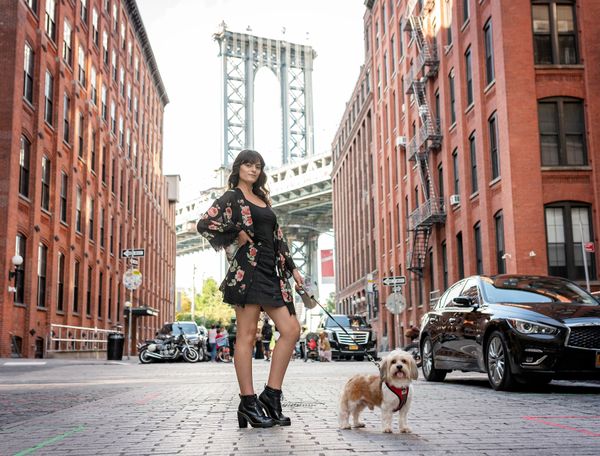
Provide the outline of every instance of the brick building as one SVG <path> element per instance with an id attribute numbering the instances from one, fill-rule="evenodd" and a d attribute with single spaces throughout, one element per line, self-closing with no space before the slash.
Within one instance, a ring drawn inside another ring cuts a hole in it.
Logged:
<path id="1" fill-rule="evenodd" d="M 174 316 L 175 233 L 174 224 L 178 177 L 166 178 L 162 173 L 163 112 L 168 99 L 135 0 L 0 0 L 0 198 L 0 357 L 14 355 L 41 356 L 54 349 L 85 350 L 95 344 L 62 344 L 49 338 L 58 334 L 52 325 L 107 329 L 124 324 L 123 311 L 127 297 L 121 280 L 126 267 L 119 251 L 132 247 L 146 249 L 139 266 L 145 283 L 133 295 L 133 307 L 157 309 L 159 317 L 136 318 L 137 337 L 151 336 L 164 320 Z M 99 337 L 73 329 L 61 331 L 62 338 Z M 11 259 L 17 253 L 25 260 L 9 280 L 9 271 L 14 271 Z"/>
<path id="2" fill-rule="evenodd" d="M 567 277 L 585 285 L 582 243 L 597 242 L 600 219 L 598 208 L 600 202 L 599 135 L 592 128 L 600 119 L 600 75 L 596 70 L 600 62 L 600 33 L 593 20 L 600 12 L 600 3 L 590 0 L 518 0 L 507 2 L 488 0 L 435 1 L 431 0 L 366 0 L 365 28 L 373 77 L 374 161 L 374 189 L 377 256 L 375 283 L 379 285 L 381 304 L 391 290 L 381 284 L 382 277 L 404 275 L 409 279 L 403 291 L 407 309 L 398 317 L 392 316 L 382 304 L 373 323 L 391 347 L 405 344 L 404 330 L 412 324 L 418 325 L 432 298 L 460 278 L 473 274 L 520 273 L 550 274 Z M 586 253 L 592 288 L 598 288 L 598 255 Z M 363 234 L 359 232 L 346 244 L 354 246 Z M 355 274 L 365 277 L 373 270 L 368 266 Z M 355 170 L 356 176 L 370 171 L 366 166 Z M 349 254 L 338 244 L 339 258 Z"/>

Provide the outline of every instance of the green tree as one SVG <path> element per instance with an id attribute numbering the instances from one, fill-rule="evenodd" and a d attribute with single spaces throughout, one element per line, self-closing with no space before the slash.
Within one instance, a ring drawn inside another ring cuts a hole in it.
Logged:
<path id="1" fill-rule="evenodd" d="M 227 326 L 235 313 L 231 306 L 223 302 L 222 296 L 217 283 L 214 279 L 208 277 L 204 282 L 201 294 L 195 296 L 195 320 L 197 324 L 207 326 L 214 324 L 219 324 Z M 177 320 L 182 321 L 191 319 L 191 300 L 187 307 L 184 307 L 185 301 L 182 304 L 182 311 L 177 314 Z"/>
<path id="2" fill-rule="evenodd" d="M 335 312 L 335 293 L 333 292 L 331 292 L 328 297 L 326 301 L 325 306 L 328 312 L 332 313 Z"/>

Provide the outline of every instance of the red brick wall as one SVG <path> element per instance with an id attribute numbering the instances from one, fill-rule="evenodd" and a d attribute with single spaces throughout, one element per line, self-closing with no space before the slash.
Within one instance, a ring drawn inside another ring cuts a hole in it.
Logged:
<path id="1" fill-rule="evenodd" d="M 0 75 L 2 81 L 14 81 L 13 86 L 2 84 L 2 100 L 14 100 L 11 111 L 3 111 L 0 120 L 2 130 L 1 173 L 6 170 L 8 177 L 2 176 L 2 218 L 12 222 L 0 224 L 0 245 L 6 245 L 0 258 L 0 315 L 0 356 L 10 356 L 10 333 L 23 338 L 23 356 L 34 356 L 35 337 L 47 338 L 51 323 L 107 329 L 124 322 L 122 314 L 126 296 L 121 281 L 126 264 L 119 257 L 119 248 L 144 248 L 146 255 L 140 262 L 145 284 L 134 294 L 134 305 L 147 305 L 158 309 L 161 315 L 152 319 L 146 318 L 139 330 L 139 337 L 149 337 L 166 320 L 172 318 L 175 255 L 174 204 L 167 201 L 165 180 L 162 174 L 162 123 L 164 106 L 168 100 L 163 92 L 160 80 L 153 78 L 152 67 L 131 19 L 134 13 L 127 1 L 119 5 L 119 28 L 113 32 L 111 13 L 103 11 L 101 1 L 88 1 L 88 24 L 80 20 L 80 2 L 57 1 L 56 21 L 57 35 L 55 43 L 45 34 L 44 11 L 31 12 L 24 1 L 0 0 L 3 28 Z M 23 306 L 13 305 L 13 294 L 7 293 L 7 271 L 13 255 L 17 231 L 27 236 L 27 251 L 25 261 L 25 302 Z M 138 95 L 139 112 L 138 123 L 127 105 L 127 94 L 120 96 L 118 79 L 113 81 L 110 65 L 105 66 L 102 59 L 102 32 L 109 30 L 109 47 L 118 51 L 118 66 L 125 68 L 125 81 L 131 83 L 132 95 Z M 29 199 L 20 196 L 18 190 L 20 137 L 23 133 L 31 142 L 30 189 Z M 115 100 L 118 112 L 124 119 L 124 133 L 130 128 L 132 144 L 137 143 L 138 164 L 128 156 L 127 147 L 119 144 L 118 119 L 116 136 L 110 132 L 110 100 Z M 34 101 L 32 105 L 23 99 L 23 47 L 26 40 L 35 51 Z M 48 247 L 46 282 L 46 309 L 37 308 L 37 276 L 38 246 L 42 242 Z M 50 127 L 44 120 L 44 76 L 47 69 L 54 75 L 54 122 Z M 50 211 L 41 210 L 41 164 L 43 155 L 51 160 Z M 65 18 L 72 25 L 73 68 L 62 60 L 63 25 Z M 65 255 L 64 312 L 57 310 L 58 252 Z M 133 62 L 121 45 L 120 22 L 126 23 L 126 42 L 133 42 L 133 55 L 139 56 L 141 77 L 136 79 Z M 62 172 L 68 174 L 67 223 L 60 222 L 60 181 Z M 71 99 L 70 126 L 72 132 L 69 142 L 63 141 L 63 100 L 66 92 Z M 77 60 L 79 43 L 86 49 L 86 86 L 81 86 L 77 80 Z M 75 231 L 75 203 L 76 185 L 82 188 L 82 233 Z M 73 312 L 74 261 L 80 261 L 79 313 Z M 98 105 L 90 102 L 90 77 L 92 64 L 97 71 Z M 108 91 L 108 123 L 101 118 L 101 83 L 106 84 Z M 91 20 L 93 7 L 99 12 L 99 47 L 93 43 Z M 84 115 L 84 157 L 78 157 L 79 113 Z M 93 268 L 90 315 L 85 315 L 89 266 Z M 90 239 L 88 201 L 94 197 L 94 240 Z M 105 246 L 100 245 L 100 208 L 105 210 Z M 92 131 L 96 132 L 96 170 L 92 171 L 91 154 Z M 102 147 L 106 147 L 106 183 L 101 179 Z M 111 188 L 113 156 L 115 160 L 115 193 Z M 110 218 L 114 224 L 112 253 L 110 249 Z M 12 51 L 3 49 L 12 36 Z M 102 291 L 98 288 L 100 272 L 103 276 Z M 109 294 L 111 299 L 111 319 L 108 318 Z M 109 278 L 114 282 L 109 291 Z"/>

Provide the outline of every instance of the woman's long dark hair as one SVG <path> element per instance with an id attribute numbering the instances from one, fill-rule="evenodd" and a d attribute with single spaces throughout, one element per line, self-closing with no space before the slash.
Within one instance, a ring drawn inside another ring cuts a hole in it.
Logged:
<path id="1" fill-rule="evenodd" d="M 253 184 L 252 191 L 256 195 L 270 207 L 271 203 L 269 193 L 265 186 L 267 180 L 267 176 L 264 171 L 265 165 L 263 157 L 257 152 L 253 150 L 246 149 L 239 152 L 233 164 L 231 173 L 228 179 L 228 185 L 230 189 L 237 187 L 239 180 L 239 175 L 241 164 L 255 164 L 259 163 L 261 166 L 261 171 L 257 181 Z"/>

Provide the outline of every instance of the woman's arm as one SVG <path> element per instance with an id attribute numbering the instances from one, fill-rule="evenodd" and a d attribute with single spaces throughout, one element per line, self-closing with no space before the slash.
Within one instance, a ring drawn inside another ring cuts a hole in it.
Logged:
<path id="1" fill-rule="evenodd" d="M 200 234 L 207 239 L 213 248 L 217 251 L 231 244 L 236 240 L 241 229 L 234 221 L 235 197 L 235 192 L 230 190 L 224 193 L 221 197 L 214 201 L 206 213 L 202 215 L 197 224 L 197 229 Z"/>

